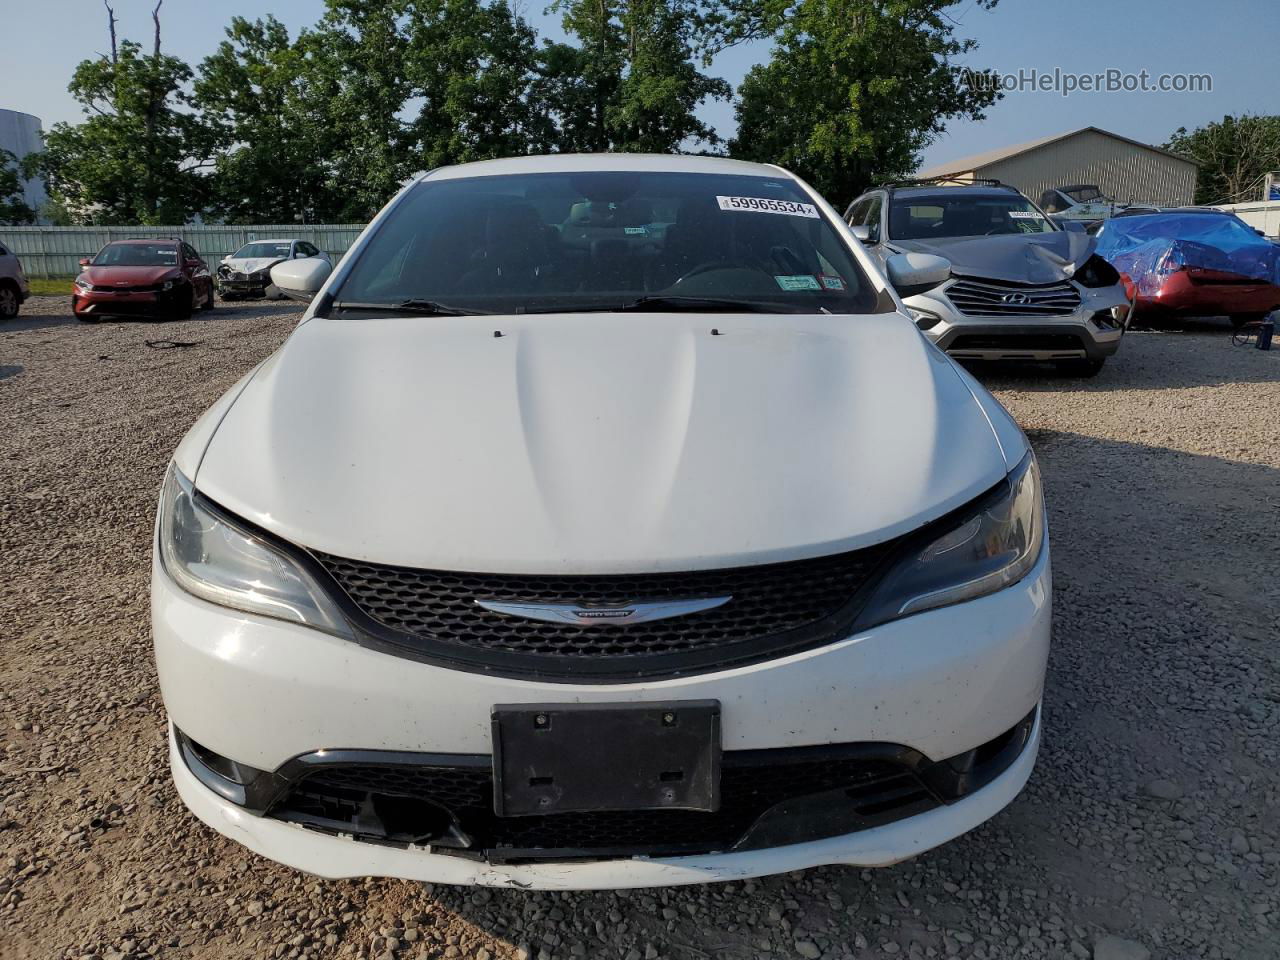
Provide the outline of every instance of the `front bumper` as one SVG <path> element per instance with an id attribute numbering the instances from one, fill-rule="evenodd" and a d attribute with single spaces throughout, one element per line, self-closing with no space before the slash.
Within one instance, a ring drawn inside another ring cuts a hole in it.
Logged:
<path id="1" fill-rule="evenodd" d="M 170 760 L 177 791 L 188 808 L 207 825 L 261 855 L 312 874 L 328 878 L 385 876 L 429 882 L 562 890 L 611 889 L 678 885 L 743 879 L 824 865 L 886 866 L 917 855 L 960 836 L 994 816 L 1017 796 L 1028 780 L 1036 760 L 1041 733 L 1041 720 L 1038 711 L 1027 743 L 1012 764 L 992 782 L 963 799 L 896 822 L 850 834 L 744 852 L 655 859 L 642 858 L 495 864 L 419 848 L 373 844 L 315 832 L 294 824 L 251 814 L 208 789 L 189 771 L 171 731 Z"/>
<path id="2" fill-rule="evenodd" d="M 241 279 L 232 279 L 219 276 L 216 281 L 217 289 L 220 296 L 227 297 L 260 298 L 265 296 L 271 284 L 269 276 L 253 277 Z"/>
<path id="3" fill-rule="evenodd" d="M 940 349 L 956 359 L 992 361 L 1015 361 L 1104 360 L 1118 350 L 1124 331 L 1111 315 L 1113 308 L 1129 308 L 1123 289 L 1119 284 L 1103 288 L 1088 288 L 1075 284 L 1082 301 L 1072 313 L 1053 317 L 1030 317 L 1008 316 L 986 317 L 963 314 L 946 298 L 946 287 L 906 299 L 906 306 L 932 313 L 941 320 L 922 332 Z"/>
<path id="4" fill-rule="evenodd" d="M 76 288 L 72 296 L 73 313 L 85 315 L 157 315 L 173 311 L 179 304 L 179 290 L 186 296 L 191 296 L 187 287 L 177 287 L 167 291 L 131 291 L 123 293 L 88 291 Z"/>
<path id="5" fill-rule="evenodd" d="M 567 684 L 466 673 L 392 656 L 299 626 L 218 608 L 182 592 L 157 564 L 151 588 L 158 674 L 171 722 L 194 741 L 221 756 L 266 771 L 276 771 L 302 755 L 337 749 L 473 755 L 491 754 L 491 708 L 494 704 L 631 702 L 712 699 L 720 701 L 724 751 L 764 750 L 828 744 L 873 743 L 903 745 L 933 761 L 953 757 L 999 737 L 1025 718 L 1040 702 L 1049 643 L 1051 588 L 1048 548 L 1024 581 L 988 597 L 892 622 L 825 647 L 720 672 L 635 684 Z M 326 876 L 381 874 L 440 881 L 578 888 L 680 883 L 768 873 L 824 863 L 890 864 L 971 829 L 1010 801 L 1024 783 L 1034 761 L 1038 724 L 1032 741 L 998 779 L 955 803 L 840 837 L 742 852 L 661 860 L 633 859 L 502 865 L 446 854 L 359 843 L 255 815 L 199 783 L 175 749 L 174 778 L 187 805 L 210 825 L 274 859 Z"/>

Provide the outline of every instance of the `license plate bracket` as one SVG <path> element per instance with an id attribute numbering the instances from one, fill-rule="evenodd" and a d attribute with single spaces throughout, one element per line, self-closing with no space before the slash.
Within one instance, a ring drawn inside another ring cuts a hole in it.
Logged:
<path id="1" fill-rule="evenodd" d="M 520 816 L 575 812 L 671 809 L 713 811 L 719 809 L 721 744 L 719 700 L 686 700 L 633 704 L 539 704 L 497 705 L 492 708 L 494 810 L 498 816 Z"/>

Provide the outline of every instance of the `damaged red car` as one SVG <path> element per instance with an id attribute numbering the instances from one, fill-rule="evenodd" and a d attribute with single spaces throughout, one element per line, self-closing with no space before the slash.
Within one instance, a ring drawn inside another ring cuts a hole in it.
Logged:
<path id="1" fill-rule="evenodd" d="M 1140 322 L 1168 320 L 1197 316 L 1228 316 L 1235 327 L 1260 319 L 1280 306 L 1280 245 L 1267 240 L 1233 214 L 1206 208 L 1118 216 L 1104 223 L 1098 233 L 1098 252 L 1120 272 L 1130 299 L 1136 298 L 1135 318 Z"/>
<path id="2" fill-rule="evenodd" d="M 145 316 L 160 319 L 184 319 L 197 309 L 212 309 L 214 305 L 214 283 L 207 264 L 190 244 L 177 238 L 115 240 L 102 248 L 94 258 L 79 261 L 84 271 L 75 279 L 72 297 L 73 314 L 81 321 L 92 322 L 106 316 Z"/>

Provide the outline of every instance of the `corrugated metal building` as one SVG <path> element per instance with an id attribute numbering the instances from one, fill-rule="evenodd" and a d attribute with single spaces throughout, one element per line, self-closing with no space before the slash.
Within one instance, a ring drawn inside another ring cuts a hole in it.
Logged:
<path id="1" fill-rule="evenodd" d="M 919 171 L 918 177 L 994 178 L 1014 186 L 1035 201 L 1046 190 L 1074 184 L 1092 184 L 1117 202 L 1170 206 L 1190 205 L 1194 198 L 1197 169 L 1196 163 L 1172 152 L 1093 127 L 1089 127 L 936 165 Z"/>
<path id="2" fill-rule="evenodd" d="M 40 119 L 32 115 L 8 109 L 0 109 L 0 149 L 6 150 L 20 160 L 32 153 L 41 153 L 44 149 Z M 38 212 L 47 199 L 44 182 L 39 179 L 31 179 L 23 182 L 24 202 Z"/>

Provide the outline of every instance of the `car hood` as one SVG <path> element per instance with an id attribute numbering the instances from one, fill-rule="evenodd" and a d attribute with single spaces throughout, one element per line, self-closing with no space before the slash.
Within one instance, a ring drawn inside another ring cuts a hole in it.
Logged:
<path id="1" fill-rule="evenodd" d="M 210 441 L 195 479 L 197 488 L 227 509 L 290 541 L 334 555 L 405 566 L 508 573 L 671 571 L 794 559 L 864 546 L 906 532 L 970 500 L 999 481 L 1008 469 L 990 422 L 952 365 L 899 313 L 861 317 L 591 313 L 566 315 L 306 321 L 245 387 Z"/>
<path id="2" fill-rule="evenodd" d="M 232 270 L 244 273 L 254 273 L 264 270 L 286 258 L 226 258 L 221 262 Z"/>
<path id="3" fill-rule="evenodd" d="M 950 260 L 954 275 L 986 278 L 1018 283 L 1047 284 L 1059 282 L 1071 276 L 1093 253 L 1096 247 L 1096 238 L 1074 229 L 1042 234 L 1009 235 L 892 241 L 892 245 L 903 250 L 937 255 Z"/>
<path id="4" fill-rule="evenodd" d="M 108 286 L 139 286 L 155 284 L 177 276 L 180 272 L 178 267 L 173 265 L 147 266 L 127 266 L 111 265 L 109 266 L 89 266 L 84 268 L 83 275 L 87 281 L 95 285 Z"/>

